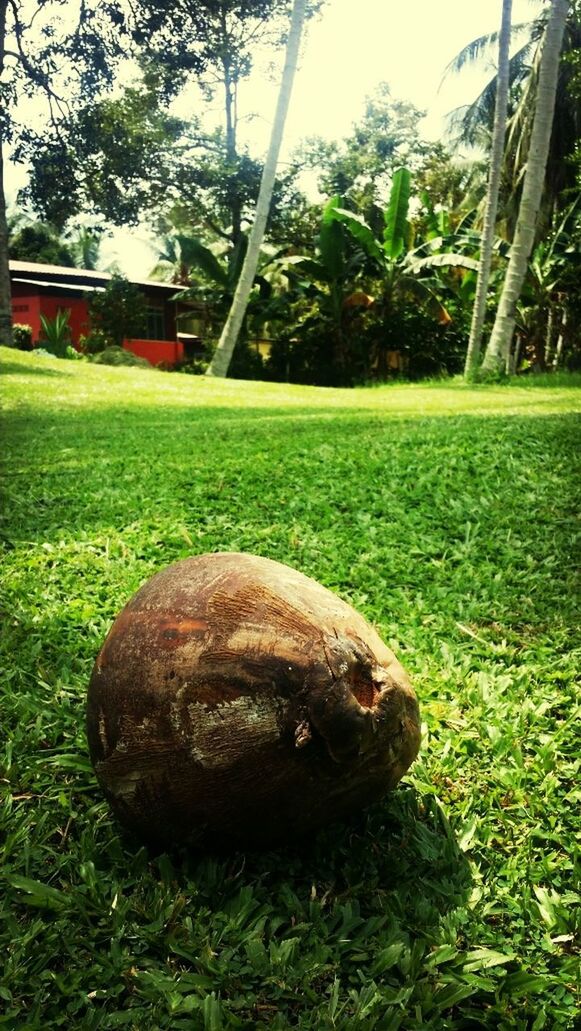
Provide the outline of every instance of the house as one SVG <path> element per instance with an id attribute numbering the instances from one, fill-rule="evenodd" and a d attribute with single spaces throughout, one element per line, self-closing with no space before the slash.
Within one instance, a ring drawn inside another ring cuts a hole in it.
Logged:
<path id="1" fill-rule="evenodd" d="M 13 322 L 31 325 L 33 343 L 37 342 L 41 334 L 41 314 L 52 320 L 61 309 L 70 311 L 69 323 L 73 345 L 78 348 L 80 336 L 90 332 L 89 297 L 93 291 L 103 291 L 112 277 L 108 273 L 12 260 L 10 266 Z M 142 338 L 123 341 L 124 347 L 155 365 L 162 363 L 169 365 L 198 356 L 202 351 L 202 338 L 206 317 L 205 305 L 194 302 L 184 302 L 173 299 L 180 288 L 174 285 L 150 280 L 130 280 L 143 292 L 146 302 L 146 328 Z"/>

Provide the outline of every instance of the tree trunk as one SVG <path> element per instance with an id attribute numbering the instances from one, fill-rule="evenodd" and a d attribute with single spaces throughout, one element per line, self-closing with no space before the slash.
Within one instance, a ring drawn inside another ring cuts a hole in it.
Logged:
<path id="1" fill-rule="evenodd" d="M 234 246 L 238 243 L 242 234 L 242 205 L 238 183 L 237 122 L 237 83 L 232 76 L 232 66 L 229 47 L 228 27 L 225 7 L 222 3 L 220 11 L 220 20 L 223 43 L 222 67 L 224 90 L 224 105 L 226 129 L 226 160 L 231 170 L 230 186 L 228 192 L 228 205 L 231 217 L 231 224 L 230 237 Z"/>
<path id="2" fill-rule="evenodd" d="M 9 237 L 6 214 L 4 183 L 3 142 L 0 134 L 0 343 L 9 346 L 13 346 L 12 321 L 11 289 L 9 267 L 9 248 L 8 243 Z M 2 74 L 4 66 L 6 3 L 0 3 L 0 75 Z"/>
<path id="3" fill-rule="evenodd" d="M 560 51 L 568 10 L 568 0 L 553 0 L 547 25 L 541 58 L 534 119 L 516 230 L 511 248 L 509 262 L 492 332 L 482 365 L 482 372 L 497 373 L 504 365 L 514 332 L 516 308 L 526 273 L 528 261 L 533 247 L 537 218 L 543 189 L 554 111 Z"/>
<path id="4" fill-rule="evenodd" d="M 479 361 L 485 316 L 497 211 L 499 190 L 503 158 L 506 127 L 509 80 L 509 53 L 511 30 L 511 16 L 512 0 L 503 0 L 499 47 L 496 100 L 489 175 L 481 241 L 476 295 L 474 303 L 469 341 L 465 364 L 464 375 L 467 380 L 471 379 L 475 372 Z"/>
<path id="5" fill-rule="evenodd" d="M 563 354 L 567 321 L 567 310 L 563 309 L 561 322 L 558 339 L 557 341 L 553 363 L 553 369 L 556 370 L 561 366 Z"/>
<path id="6" fill-rule="evenodd" d="M 553 342 L 555 321 L 554 316 L 554 308 L 553 304 L 550 304 L 547 319 L 547 323 L 545 340 L 544 359 L 544 367 L 548 368 L 550 364 L 553 348 Z"/>
<path id="7" fill-rule="evenodd" d="M 222 332 L 218 346 L 206 375 L 220 377 L 226 376 L 246 311 L 258 263 L 273 191 L 277 164 L 297 62 L 306 0 L 294 0 L 285 61 L 267 158 L 264 165 L 254 221 L 249 239 L 248 248 L 229 314 Z"/>

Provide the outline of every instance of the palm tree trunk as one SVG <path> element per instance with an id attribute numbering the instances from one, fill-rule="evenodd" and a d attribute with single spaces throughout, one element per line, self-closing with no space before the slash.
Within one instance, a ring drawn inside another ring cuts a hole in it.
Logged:
<path id="1" fill-rule="evenodd" d="M 541 59 L 533 125 L 518 219 L 501 296 L 491 337 L 488 344 L 482 366 L 484 372 L 498 372 L 504 365 L 514 332 L 516 308 L 526 273 L 528 261 L 533 247 L 537 218 L 543 189 L 554 111 L 560 51 L 568 10 L 568 0 L 553 0 L 547 25 Z"/>
<path id="2" fill-rule="evenodd" d="M 511 30 L 511 18 L 512 0 L 503 0 L 500 35 L 494 125 L 490 159 L 490 166 L 481 242 L 477 286 L 464 372 L 465 379 L 471 379 L 478 365 L 485 317 L 498 202 L 498 198 L 503 158 L 506 127 L 509 81 L 509 54 Z"/>
<path id="3" fill-rule="evenodd" d="M 11 288 L 9 266 L 9 235 L 7 221 L 4 188 L 2 143 L 0 139 L 0 344 L 13 347 Z"/>
<path id="4" fill-rule="evenodd" d="M 567 310 L 563 309 L 561 322 L 558 339 L 557 341 L 553 363 L 553 369 L 556 370 L 561 366 L 563 354 L 567 321 Z"/>
<path id="5" fill-rule="evenodd" d="M 11 289 L 9 267 L 9 235 L 6 214 L 6 208 L 4 186 L 3 142 L 0 134 L 0 343 L 9 346 L 13 346 L 12 321 Z M 5 29 L 7 3 L 0 3 L 0 76 L 4 67 Z"/>
<path id="6" fill-rule="evenodd" d="M 297 64 L 306 0 L 294 0 L 286 52 L 285 62 L 268 152 L 263 171 L 253 226 L 250 234 L 247 252 L 229 313 L 207 375 L 219 377 L 226 376 L 246 311 L 257 267 L 271 202 L 279 153 Z"/>
<path id="7" fill-rule="evenodd" d="M 550 304 L 548 311 L 544 353 L 544 365 L 545 369 L 549 367 L 553 350 L 553 344 L 555 320 L 554 316 L 555 313 L 553 304 Z"/>

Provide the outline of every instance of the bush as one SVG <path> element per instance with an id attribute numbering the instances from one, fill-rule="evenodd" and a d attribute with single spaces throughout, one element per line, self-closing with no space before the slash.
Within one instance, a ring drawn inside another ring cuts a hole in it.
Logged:
<path id="1" fill-rule="evenodd" d="M 248 380 L 261 380 L 265 379 L 265 366 L 261 355 L 255 350 L 243 339 L 239 339 L 236 345 L 228 371 L 228 378 Z"/>
<path id="2" fill-rule="evenodd" d="M 274 343 L 266 368 L 269 378 L 279 381 L 326 386 L 353 386 L 360 383 L 398 378 L 415 380 L 452 375 L 462 371 L 466 344 L 464 330 L 455 322 L 443 326 L 425 312 L 409 305 L 391 309 L 388 315 L 380 318 L 372 307 L 364 312 L 346 313 L 343 318 L 340 337 L 336 326 L 325 314 L 314 312 Z M 401 370 L 389 368 L 388 358 L 390 351 L 400 355 Z"/>
<path id="3" fill-rule="evenodd" d="M 27 324 L 17 324 L 13 324 L 13 341 L 14 347 L 24 351 L 31 351 L 33 347 L 32 340 L 32 327 Z"/>
<path id="4" fill-rule="evenodd" d="M 97 354 L 114 345 L 111 337 L 103 329 L 95 328 L 85 335 L 80 335 L 79 340 L 79 346 L 81 351 L 89 355 Z"/>
<path id="5" fill-rule="evenodd" d="M 64 357 L 70 360 L 82 360 L 85 356 L 72 345 L 68 345 L 65 352 Z"/>
<path id="6" fill-rule="evenodd" d="M 169 371 L 173 371 L 191 375 L 204 375 L 209 365 L 209 361 L 204 358 L 193 359 L 183 360 L 174 364 Z"/>
<path id="7" fill-rule="evenodd" d="M 145 359 L 123 348 L 115 346 L 111 346 L 91 358 L 94 363 L 116 366 L 136 366 L 146 368 L 151 368 L 150 363 Z"/>

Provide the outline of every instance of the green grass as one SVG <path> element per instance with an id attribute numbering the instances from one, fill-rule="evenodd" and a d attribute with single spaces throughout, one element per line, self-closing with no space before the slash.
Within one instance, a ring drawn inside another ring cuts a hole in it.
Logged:
<path id="1" fill-rule="evenodd" d="M 572 1029 L 579 968 L 574 935 L 580 912 L 573 874 L 580 819 L 575 558 L 579 505 L 579 389 L 564 377 L 556 387 L 407 386 L 345 391 L 201 379 L 37 358 L 3 350 L 3 516 L 4 560 L 0 766 L 0 943 L 5 968 L 0 983 L 0 1029 L 313 1029 Z M 97 788 L 88 760 L 84 731 L 84 697 L 92 663 L 112 619 L 141 583 L 164 565 L 187 555 L 220 549 L 247 550 L 292 564 L 341 594 L 374 622 L 414 677 L 425 725 L 421 756 L 395 794 L 345 827 L 327 829 L 307 845 L 277 852 L 228 856 L 152 855 L 121 834 Z"/>

